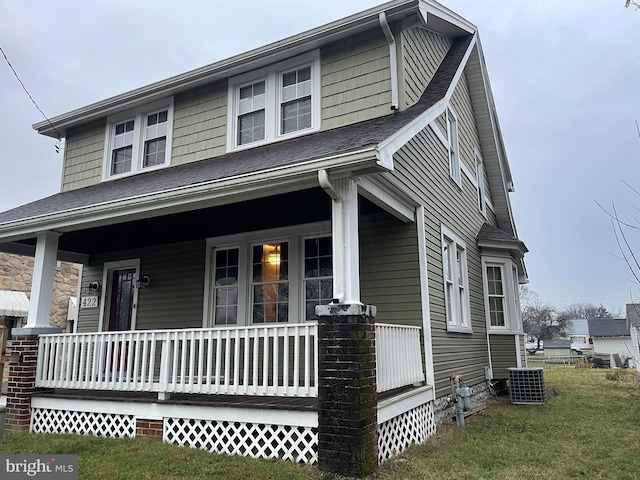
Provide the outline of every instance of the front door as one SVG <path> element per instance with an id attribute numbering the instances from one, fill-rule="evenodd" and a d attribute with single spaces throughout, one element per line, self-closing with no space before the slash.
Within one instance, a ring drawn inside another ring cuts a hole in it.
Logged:
<path id="1" fill-rule="evenodd" d="M 122 331 L 131 330 L 133 309 L 134 305 L 134 281 L 136 274 L 136 268 L 127 268 L 123 269 L 116 269 L 112 271 L 108 323 L 108 331 Z"/>

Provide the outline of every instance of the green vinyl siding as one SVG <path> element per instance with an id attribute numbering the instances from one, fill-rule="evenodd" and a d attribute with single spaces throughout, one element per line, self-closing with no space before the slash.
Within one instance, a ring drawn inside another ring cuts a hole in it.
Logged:
<path id="1" fill-rule="evenodd" d="M 401 37 L 402 67 L 404 102 L 405 107 L 411 106 L 418 101 L 440 65 L 452 43 L 451 39 L 434 33 L 423 28 L 410 28 L 403 31 Z"/>
<path id="2" fill-rule="evenodd" d="M 394 155 L 394 173 L 384 174 L 397 187 L 416 196 L 425 209 L 425 234 L 427 249 L 431 326 L 434 368 L 437 397 L 450 392 L 449 376 L 456 374 L 462 375 L 468 385 L 474 385 L 484 381 L 484 367 L 489 366 L 480 251 L 475 242 L 475 237 L 485 219 L 477 208 L 477 189 L 466 176 L 462 174 L 462 189 L 450 178 L 447 152 L 445 146 L 430 128 L 425 128 Z M 472 334 L 449 332 L 446 327 L 441 242 L 441 225 L 446 226 L 466 242 Z M 453 102 L 458 118 L 461 160 L 471 172 L 475 172 L 474 148 L 480 149 L 468 93 L 464 93 L 465 83 L 461 82 L 455 90 Z"/>
<path id="3" fill-rule="evenodd" d="M 330 129 L 392 113 L 390 109 L 391 101 L 391 91 L 389 47 L 381 29 L 375 29 L 334 43 L 321 50 L 322 129 Z"/>
<path id="4" fill-rule="evenodd" d="M 86 285 L 90 281 L 103 281 L 104 263 L 140 258 L 140 274 L 151 276 L 151 284 L 146 288 L 139 290 L 136 321 L 136 330 L 188 328 L 198 328 L 202 326 L 205 259 L 205 241 L 197 241 L 110 253 L 92 258 L 89 265 L 84 268 L 82 284 Z M 80 309 L 78 327 L 79 332 L 98 331 L 100 309 Z"/>
<path id="5" fill-rule="evenodd" d="M 84 187 L 99 183 L 102 177 L 102 167 L 105 143 L 106 117 L 85 125 L 70 129 L 67 133 L 65 142 L 61 192 Z"/>
<path id="6" fill-rule="evenodd" d="M 361 216 L 359 228 L 360 246 L 360 281 L 361 299 L 363 303 L 377 306 L 376 322 L 422 326 L 422 317 L 417 239 L 415 223 L 405 224 L 386 214 Z"/>
<path id="7" fill-rule="evenodd" d="M 513 335 L 489 335 L 489 339 L 491 347 L 491 354 L 493 375 L 493 379 L 508 379 L 508 368 L 517 367 L 517 360 L 515 348 L 515 339 Z"/>
<path id="8" fill-rule="evenodd" d="M 171 165 L 177 165 L 205 159 L 224 154 L 226 149 L 227 121 L 227 94 L 228 89 L 226 81 L 197 88 L 174 97 L 174 118 Z"/>

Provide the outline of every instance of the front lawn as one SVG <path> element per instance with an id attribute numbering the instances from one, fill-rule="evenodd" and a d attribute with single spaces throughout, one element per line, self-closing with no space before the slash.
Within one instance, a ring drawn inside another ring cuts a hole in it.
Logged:
<path id="1" fill-rule="evenodd" d="M 636 372 L 624 370 L 614 371 L 557 367 L 545 371 L 545 382 L 550 399 L 545 406 L 510 405 L 504 397 L 491 402 L 481 414 L 467 419 L 467 426 L 464 430 L 452 425 L 441 426 L 437 434 L 424 445 L 411 448 L 402 456 L 386 463 L 371 479 L 382 480 L 415 479 L 523 480 L 534 479 L 556 480 L 577 478 L 611 480 L 640 479 L 640 386 Z M 34 453 L 79 454 L 81 479 L 145 480 L 196 479 L 252 480 L 257 479 L 293 479 L 328 480 L 334 476 L 323 475 L 315 469 L 286 462 L 259 460 L 211 454 L 193 449 L 174 447 L 149 439 L 116 440 L 70 435 L 7 434 L 0 437 L 0 453 Z"/>

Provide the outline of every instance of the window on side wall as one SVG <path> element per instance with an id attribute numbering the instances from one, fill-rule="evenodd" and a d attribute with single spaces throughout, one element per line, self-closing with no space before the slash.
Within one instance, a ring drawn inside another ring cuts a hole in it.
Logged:
<path id="1" fill-rule="evenodd" d="M 518 295 L 518 275 L 516 267 L 511 259 L 506 257 L 482 257 L 484 283 L 485 313 L 487 321 L 487 327 L 490 333 L 521 333 L 522 329 Z"/>
<path id="2" fill-rule="evenodd" d="M 316 320 L 315 307 L 320 304 L 326 304 L 331 301 L 333 293 L 332 244 L 330 235 L 306 234 L 304 228 L 270 234 L 242 235 L 208 240 L 209 258 L 207 275 L 209 287 L 204 324 L 209 326 L 244 325 L 285 322 L 300 322 Z"/>
<path id="3" fill-rule="evenodd" d="M 234 77 L 229 80 L 227 150 L 232 150 L 252 147 L 318 130 L 320 126 L 320 71 L 318 50 L 277 64 Z"/>
<path id="4" fill-rule="evenodd" d="M 458 236 L 450 230 L 443 226 L 441 231 L 445 306 L 445 312 L 448 331 L 454 331 L 471 333 L 470 310 L 468 284 L 467 259 L 466 243 Z"/>
<path id="5" fill-rule="evenodd" d="M 132 110 L 109 117 L 107 121 L 103 162 L 103 179 L 106 180 L 130 175 L 153 169 L 162 168 L 170 166 L 170 156 L 173 120 L 173 99 L 171 98 L 147 106 L 136 110 Z"/>
<path id="6" fill-rule="evenodd" d="M 451 108 L 447 108 L 446 113 L 447 136 L 448 144 L 449 169 L 451 178 L 461 187 L 461 171 L 459 153 L 458 124 L 457 117 Z"/>

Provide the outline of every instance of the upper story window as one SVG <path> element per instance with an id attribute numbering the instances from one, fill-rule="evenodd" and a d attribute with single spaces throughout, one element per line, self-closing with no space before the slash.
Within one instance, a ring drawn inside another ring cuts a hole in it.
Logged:
<path id="1" fill-rule="evenodd" d="M 151 104 L 139 109 L 125 112 L 111 116 L 107 120 L 106 135 L 104 154 L 103 179 L 117 178 L 141 172 L 145 170 L 165 167 L 170 164 L 170 154 L 173 119 L 173 98 Z"/>
<path id="2" fill-rule="evenodd" d="M 521 333 L 522 329 L 521 318 L 518 295 L 518 276 L 517 269 L 511 258 L 501 257 L 489 257 L 483 256 L 482 260 L 483 268 L 485 304 L 485 312 L 487 320 L 487 326 L 490 333 Z"/>
<path id="3" fill-rule="evenodd" d="M 479 153 L 475 152 L 476 170 L 477 192 L 478 207 L 482 215 L 486 217 L 486 193 L 484 173 L 484 168 L 483 161 Z"/>
<path id="4" fill-rule="evenodd" d="M 234 77 L 229 80 L 228 107 L 228 125 L 227 146 L 228 150 L 252 147 L 284 138 L 288 138 L 317 130 L 320 126 L 320 75 L 319 52 L 315 51 L 278 64 Z"/>
<path id="5" fill-rule="evenodd" d="M 448 144 L 449 168 L 451 178 L 459 185 L 461 185 L 461 170 L 459 154 L 458 124 L 456 115 L 451 108 L 447 108 L 446 113 L 447 136 Z"/>
<path id="6" fill-rule="evenodd" d="M 451 331 L 466 332 L 471 333 L 470 310 L 469 298 L 466 243 L 448 228 L 442 226 L 441 231 L 443 267 L 443 275 L 447 329 Z"/>

